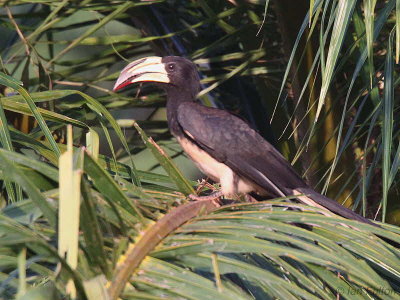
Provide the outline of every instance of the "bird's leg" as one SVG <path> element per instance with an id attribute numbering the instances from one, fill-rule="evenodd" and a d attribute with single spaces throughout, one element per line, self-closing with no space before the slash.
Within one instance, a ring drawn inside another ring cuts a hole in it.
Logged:
<path id="1" fill-rule="evenodd" d="M 254 203 L 258 202 L 253 196 L 249 194 L 246 194 L 244 195 L 246 202 Z"/>
<path id="2" fill-rule="evenodd" d="M 197 201 L 202 200 L 214 200 L 219 198 L 224 195 L 223 194 L 221 191 L 216 191 L 207 196 L 197 196 L 204 187 L 208 187 L 210 189 L 215 190 L 215 187 L 208 182 L 208 176 L 207 179 L 202 179 L 202 180 L 199 184 L 196 189 L 196 194 L 191 194 L 187 197 L 189 197 L 189 199 Z"/>
<path id="3" fill-rule="evenodd" d="M 222 191 L 217 191 L 207 196 L 199 196 L 192 194 L 188 195 L 189 199 L 198 201 L 205 200 L 214 200 L 219 198 L 223 196 L 223 195 Z"/>
<path id="4" fill-rule="evenodd" d="M 198 194 L 203 188 L 203 187 L 211 185 L 208 182 L 208 178 L 204 179 L 202 179 L 200 183 L 199 181 L 199 184 L 196 189 L 196 194 Z"/>

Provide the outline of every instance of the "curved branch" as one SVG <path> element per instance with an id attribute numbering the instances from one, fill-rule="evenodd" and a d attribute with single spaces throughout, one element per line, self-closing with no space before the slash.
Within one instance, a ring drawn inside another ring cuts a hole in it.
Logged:
<path id="1" fill-rule="evenodd" d="M 108 293 L 111 300 L 118 299 L 118 298 L 132 274 L 137 268 L 148 254 L 168 235 L 180 226 L 198 215 L 200 212 L 209 213 L 219 207 L 215 200 L 205 200 L 203 201 L 192 202 L 178 207 L 169 212 L 143 233 L 138 242 L 128 249 L 124 256 L 125 256 L 124 260 L 120 263 L 112 279 L 108 284 Z"/>

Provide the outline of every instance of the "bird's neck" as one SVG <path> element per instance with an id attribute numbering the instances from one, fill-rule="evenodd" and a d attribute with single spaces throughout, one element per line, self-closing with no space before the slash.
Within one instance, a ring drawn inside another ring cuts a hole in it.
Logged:
<path id="1" fill-rule="evenodd" d="M 170 131 L 173 135 L 177 137 L 183 135 L 183 132 L 178 122 L 177 117 L 178 108 L 180 104 L 184 102 L 195 101 L 196 95 L 193 95 L 193 92 L 182 89 L 176 88 L 166 89 L 167 95 L 167 103 L 166 107 L 167 111 L 167 116 L 168 124 Z"/>

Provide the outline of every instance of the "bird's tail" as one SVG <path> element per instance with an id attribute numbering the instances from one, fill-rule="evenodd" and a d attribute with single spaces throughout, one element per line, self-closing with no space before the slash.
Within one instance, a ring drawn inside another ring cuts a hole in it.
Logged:
<path id="1" fill-rule="evenodd" d="M 310 188 L 298 188 L 294 191 L 296 195 L 297 194 L 305 194 L 298 197 L 299 200 L 304 203 L 313 206 L 320 207 L 324 208 L 341 216 L 346 218 L 355 220 L 375 226 L 379 226 L 368 219 L 363 217 L 351 210 L 343 206 L 337 202 L 329 198 L 322 195 Z"/>

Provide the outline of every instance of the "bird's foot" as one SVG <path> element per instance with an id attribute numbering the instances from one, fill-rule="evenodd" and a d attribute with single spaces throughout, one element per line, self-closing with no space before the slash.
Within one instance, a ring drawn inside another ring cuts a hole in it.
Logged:
<path id="1" fill-rule="evenodd" d="M 218 191 L 206 196 L 199 196 L 192 194 L 188 195 L 189 199 L 197 201 L 210 200 L 214 200 L 218 199 L 223 196 L 223 195 L 222 191 Z"/>
<path id="2" fill-rule="evenodd" d="M 245 201 L 250 203 L 254 203 L 258 202 L 253 196 L 249 194 L 245 194 L 244 197 Z"/>

